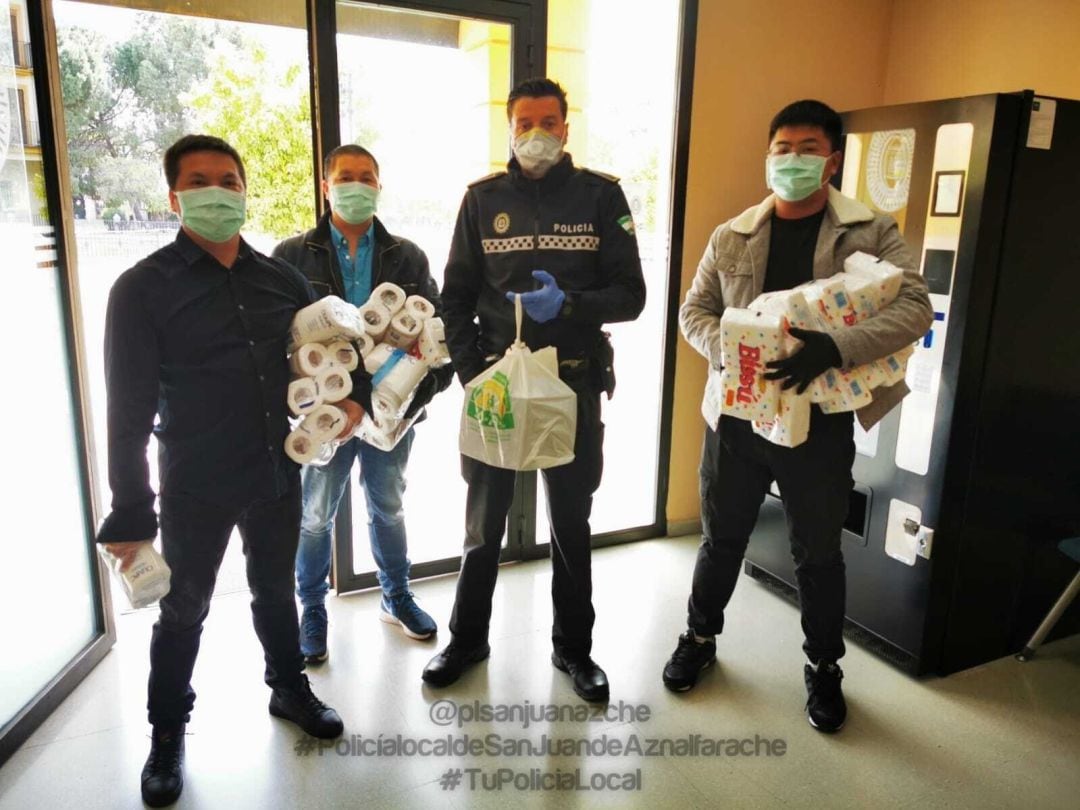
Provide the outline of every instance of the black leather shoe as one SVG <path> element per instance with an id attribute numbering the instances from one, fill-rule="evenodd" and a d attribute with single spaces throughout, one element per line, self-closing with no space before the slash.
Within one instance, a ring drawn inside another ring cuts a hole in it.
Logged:
<path id="1" fill-rule="evenodd" d="M 271 715 L 291 721 L 312 736 L 324 739 L 334 739 L 343 733 L 343 723 L 337 712 L 327 706 L 313 694 L 306 675 L 301 675 L 301 684 L 294 688 L 277 688 L 273 690 L 269 705 L 269 711 Z"/>
<path id="2" fill-rule="evenodd" d="M 677 692 L 687 691 L 695 685 L 701 673 L 716 662 L 716 645 L 714 640 L 697 641 L 693 630 L 689 629 L 679 637 L 676 649 L 666 663 L 662 674 L 663 682 L 669 690 Z"/>
<path id="3" fill-rule="evenodd" d="M 447 646 L 429 661 L 422 674 L 422 679 L 428 684 L 438 687 L 445 687 L 455 682 L 464 672 L 467 668 L 489 657 L 490 653 L 490 646 L 486 642 L 479 646 L 473 647 L 464 647 L 455 641 L 451 641 Z"/>
<path id="4" fill-rule="evenodd" d="M 141 774 L 141 791 L 143 800 L 149 807 L 162 807 L 172 804 L 179 798 L 183 788 L 184 724 L 171 727 L 154 726 L 151 738 L 151 750 Z"/>
<path id="5" fill-rule="evenodd" d="M 553 652 L 551 659 L 554 666 L 561 671 L 566 672 L 571 676 L 574 690 L 584 700 L 592 702 L 606 702 L 609 698 L 609 686 L 607 677 L 603 670 L 588 656 L 578 657 L 570 657 L 561 655 L 557 652 Z"/>
<path id="6" fill-rule="evenodd" d="M 836 663 L 831 661 L 822 661 L 815 667 L 807 663 L 804 667 L 804 677 L 808 695 L 806 709 L 808 721 L 815 729 L 827 733 L 834 733 L 842 728 L 846 720 L 847 708 L 841 689 L 842 671 Z"/>

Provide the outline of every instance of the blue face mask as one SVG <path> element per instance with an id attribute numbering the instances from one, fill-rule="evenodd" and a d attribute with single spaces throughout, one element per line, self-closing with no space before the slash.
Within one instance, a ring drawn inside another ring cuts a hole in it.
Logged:
<path id="1" fill-rule="evenodd" d="M 231 190 L 216 186 L 205 187 L 175 192 L 180 208 L 180 216 L 182 224 L 201 237 L 213 243 L 223 243 L 228 241 L 239 232 L 245 220 L 246 212 L 246 198 L 244 193 Z"/>
<path id="2" fill-rule="evenodd" d="M 807 198 L 822 187 L 826 158 L 819 155 L 801 155 L 794 153 L 779 155 L 768 155 L 766 163 L 766 174 L 767 186 L 780 198 L 789 202 L 799 201 Z"/>

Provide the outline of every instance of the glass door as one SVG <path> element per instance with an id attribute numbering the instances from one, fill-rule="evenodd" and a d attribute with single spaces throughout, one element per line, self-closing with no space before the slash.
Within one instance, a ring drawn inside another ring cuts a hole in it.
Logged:
<path id="1" fill-rule="evenodd" d="M 516 78 L 543 72 L 543 64 L 529 64 L 529 53 L 541 53 L 532 43 L 543 38 L 542 2 L 482 2 L 371 3 L 343 1 L 318 3 L 315 32 L 321 152 L 325 153 L 339 144 L 356 143 L 370 150 L 378 160 L 382 186 L 378 217 L 391 233 L 413 241 L 427 254 L 434 279 L 440 287 L 458 208 L 468 183 L 505 167 L 509 152 L 504 102 Z M 428 407 L 428 419 L 415 427 L 404 507 L 413 577 L 457 571 L 464 532 L 466 486 L 460 475 L 458 429 L 463 393 L 456 381 Z M 336 587 L 339 593 L 376 585 L 375 568 L 368 537 L 366 504 L 355 476 L 339 511 L 335 531 Z M 521 541 L 515 541 L 503 552 L 506 558 L 520 555 Z"/>
<path id="2" fill-rule="evenodd" d="M 104 655 L 115 639 L 92 539 L 93 523 L 86 421 L 82 405 L 83 369 L 76 336 L 80 327 L 64 250 L 66 235 L 62 218 L 49 77 L 55 63 L 47 59 L 40 4 L 23 0 L 0 0 L 0 207 L 0 239 L 5 255 L 5 295 L 11 304 L 0 322 L 0 342 L 9 349 L 8 393 L 0 402 L 0 418 L 10 434 L 11 458 L 0 494 L 0 509 L 5 517 L 4 563 L 0 573 L 0 729 L 1 764 Z"/>

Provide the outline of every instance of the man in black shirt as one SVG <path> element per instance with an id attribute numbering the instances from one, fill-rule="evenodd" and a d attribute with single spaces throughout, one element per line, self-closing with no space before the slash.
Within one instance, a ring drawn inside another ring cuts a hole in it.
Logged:
<path id="1" fill-rule="evenodd" d="M 236 150 L 216 137 L 198 135 L 181 137 L 164 155 L 171 206 L 183 224 L 175 242 L 153 253 L 120 276 L 111 290 L 106 320 L 105 360 L 108 401 L 109 480 L 113 495 L 112 509 L 96 539 L 127 564 L 143 544 L 152 542 L 157 530 L 145 451 L 152 430 L 159 441 L 162 553 L 172 571 L 170 592 L 162 599 L 151 641 L 148 711 L 153 730 L 151 751 L 142 775 L 142 798 L 153 807 L 174 802 L 182 790 L 183 734 L 196 698 L 190 680 L 216 577 L 232 528 L 238 527 L 243 540 L 255 630 L 265 651 L 265 681 L 272 689 L 270 714 L 291 720 L 313 736 L 332 738 L 342 734 L 342 720 L 313 694 L 303 670 L 293 589 L 293 572 L 300 518 L 299 467 L 285 456 L 288 333 L 295 311 L 317 299 L 307 280 L 290 266 L 257 253 L 238 235 L 245 213 L 245 172 Z M 353 398 L 363 403 L 371 388 L 361 366 Z M 361 404 L 345 400 L 351 430 L 363 415 Z"/>

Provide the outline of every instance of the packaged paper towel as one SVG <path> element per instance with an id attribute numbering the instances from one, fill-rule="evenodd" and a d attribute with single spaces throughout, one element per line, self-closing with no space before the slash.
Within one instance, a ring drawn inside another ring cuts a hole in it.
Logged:
<path id="1" fill-rule="evenodd" d="M 773 444 L 786 447 L 797 447 L 808 439 L 810 424 L 810 409 L 811 405 L 809 393 L 797 394 L 794 388 L 781 389 L 779 395 L 779 409 L 777 415 L 769 421 L 752 421 L 752 430 Z"/>
<path id="2" fill-rule="evenodd" d="M 445 341 L 445 328 L 443 320 L 437 317 L 433 317 L 424 321 L 420 334 L 413 349 L 412 353 L 420 358 L 428 367 L 436 367 L 443 366 L 451 361 Z"/>
<path id="3" fill-rule="evenodd" d="M 846 258 L 844 262 L 844 271 L 850 274 L 862 276 L 873 281 L 876 289 L 876 310 L 879 311 L 893 301 L 898 294 L 902 283 L 903 271 L 887 261 L 882 261 L 875 257 L 862 252 L 855 252 Z"/>
<path id="4" fill-rule="evenodd" d="M 400 418 L 411 400 L 417 386 L 429 370 L 422 361 L 400 349 L 394 348 L 386 360 L 372 376 L 372 407 L 381 418 Z M 375 354 L 379 353 L 378 347 Z"/>
<path id="5" fill-rule="evenodd" d="M 722 360 L 721 387 L 721 408 L 723 413 L 742 419 L 768 421 L 777 413 L 779 402 L 779 385 L 764 379 L 767 363 L 784 357 L 782 350 L 785 334 L 780 316 L 743 309 L 727 308 L 721 319 Z"/>

